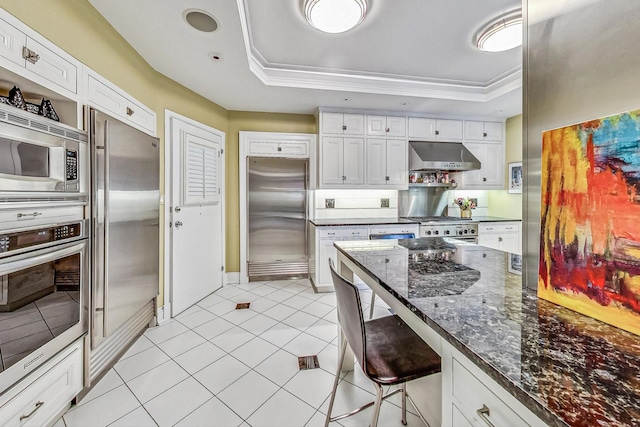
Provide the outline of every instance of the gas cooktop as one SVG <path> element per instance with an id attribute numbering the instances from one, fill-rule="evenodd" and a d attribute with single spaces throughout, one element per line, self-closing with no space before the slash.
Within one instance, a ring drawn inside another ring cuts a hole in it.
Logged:
<path id="1" fill-rule="evenodd" d="M 407 219 L 418 222 L 422 224 L 442 223 L 446 223 L 455 222 L 455 223 L 462 222 L 469 222 L 473 220 L 469 218 L 452 217 L 442 216 L 427 216 L 425 217 L 404 217 Z"/>

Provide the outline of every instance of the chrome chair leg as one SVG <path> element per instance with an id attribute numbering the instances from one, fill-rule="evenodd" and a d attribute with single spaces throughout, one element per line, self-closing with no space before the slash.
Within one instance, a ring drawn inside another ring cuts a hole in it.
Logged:
<path id="1" fill-rule="evenodd" d="M 374 291 L 372 289 L 372 296 L 370 306 L 369 320 L 373 319 L 375 304 L 376 295 Z"/>
<path id="2" fill-rule="evenodd" d="M 402 383 L 401 387 L 402 391 L 402 415 L 401 422 L 403 425 L 407 425 L 407 419 L 406 421 L 407 415 L 407 409 L 406 404 L 407 396 L 406 387 L 406 383 Z"/>
<path id="3" fill-rule="evenodd" d="M 333 387 L 329 404 L 325 421 L 325 427 L 328 427 L 331 420 L 332 409 L 334 404 L 338 383 L 339 383 L 342 366 L 344 362 L 344 357 L 346 352 L 347 342 L 346 338 L 343 333 L 338 364 Z"/>
<path id="4" fill-rule="evenodd" d="M 374 410 L 371 423 L 370 422 L 370 427 L 377 427 L 381 406 L 384 394 L 384 391 L 382 386 L 376 383 L 374 383 L 376 390 L 376 398 L 374 406 Z"/>

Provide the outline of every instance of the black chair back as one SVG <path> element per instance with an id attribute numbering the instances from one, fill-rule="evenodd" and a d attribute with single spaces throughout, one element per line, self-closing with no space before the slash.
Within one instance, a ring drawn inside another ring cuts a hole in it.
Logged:
<path id="1" fill-rule="evenodd" d="M 357 287 L 338 274 L 331 259 L 329 259 L 329 263 L 336 294 L 338 317 L 341 328 L 360 366 L 364 368 L 366 345 L 366 339 L 364 325 L 364 321 L 360 297 Z"/>

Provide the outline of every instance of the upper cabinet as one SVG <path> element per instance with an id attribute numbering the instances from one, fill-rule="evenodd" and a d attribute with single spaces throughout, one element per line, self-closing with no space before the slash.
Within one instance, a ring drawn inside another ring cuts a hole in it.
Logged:
<path id="1" fill-rule="evenodd" d="M 320 116 L 320 125 L 321 133 L 339 135 L 356 135 L 360 136 L 364 135 L 364 114 L 336 113 L 322 113 Z"/>
<path id="2" fill-rule="evenodd" d="M 322 187 L 331 187 L 349 185 L 360 186 L 364 184 L 364 138 L 357 138 L 325 137 L 321 140 L 320 147 L 320 177 L 319 182 Z"/>
<path id="3" fill-rule="evenodd" d="M 410 117 L 408 120 L 409 136 L 409 140 L 447 141 L 463 141 L 463 120 L 420 118 Z"/>
<path id="4" fill-rule="evenodd" d="M 18 66 L 11 70 L 49 88 L 56 89 L 63 89 L 75 95 L 78 91 L 78 74 L 81 64 L 61 50 L 47 47 L 42 43 L 37 41 L 4 20 L 0 19 L 0 55 Z M 23 72 L 19 72 L 22 67 Z"/>
<path id="5" fill-rule="evenodd" d="M 372 138 L 367 140 L 366 150 L 366 185 L 376 185 L 400 187 L 407 185 L 408 159 L 406 140 L 398 139 L 384 139 Z"/>
<path id="6" fill-rule="evenodd" d="M 465 140 L 480 141 L 486 141 L 499 142 L 503 140 L 503 123 L 495 122 L 471 121 L 465 121 L 464 136 Z"/>
<path id="7" fill-rule="evenodd" d="M 394 116 L 389 116 L 367 115 L 367 136 L 381 136 L 402 138 L 406 137 L 406 117 Z"/>

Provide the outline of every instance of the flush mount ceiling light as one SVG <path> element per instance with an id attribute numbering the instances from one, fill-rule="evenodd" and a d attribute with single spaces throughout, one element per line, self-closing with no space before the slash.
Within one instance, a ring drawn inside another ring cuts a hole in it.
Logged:
<path id="1" fill-rule="evenodd" d="M 189 9 L 184 11 L 183 16 L 188 25 L 197 30 L 203 32 L 215 32 L 219 27 L 219 25 L 215 18 L 206 12 L 202 10 L 194 9 Z"/>
<path id="2" fill-rule="evenodd" d="M 488 24 L 479 31 L 476 37 L 476 45 L 478 49 L 488 52 L 502 52 L 516 47 L 522 45 L 522 15 L 520 10 L 513 11 L 501 16 Z"/>
<path id="3" fill-rule="evenodd" d="M 306 19 L 314 28 L 327 33 L 342 33 L 351 30 L 361 23 L 365 16 L 367 11 L 367 0 L 305 0 L 304 5 L 304 11 Z"/>

